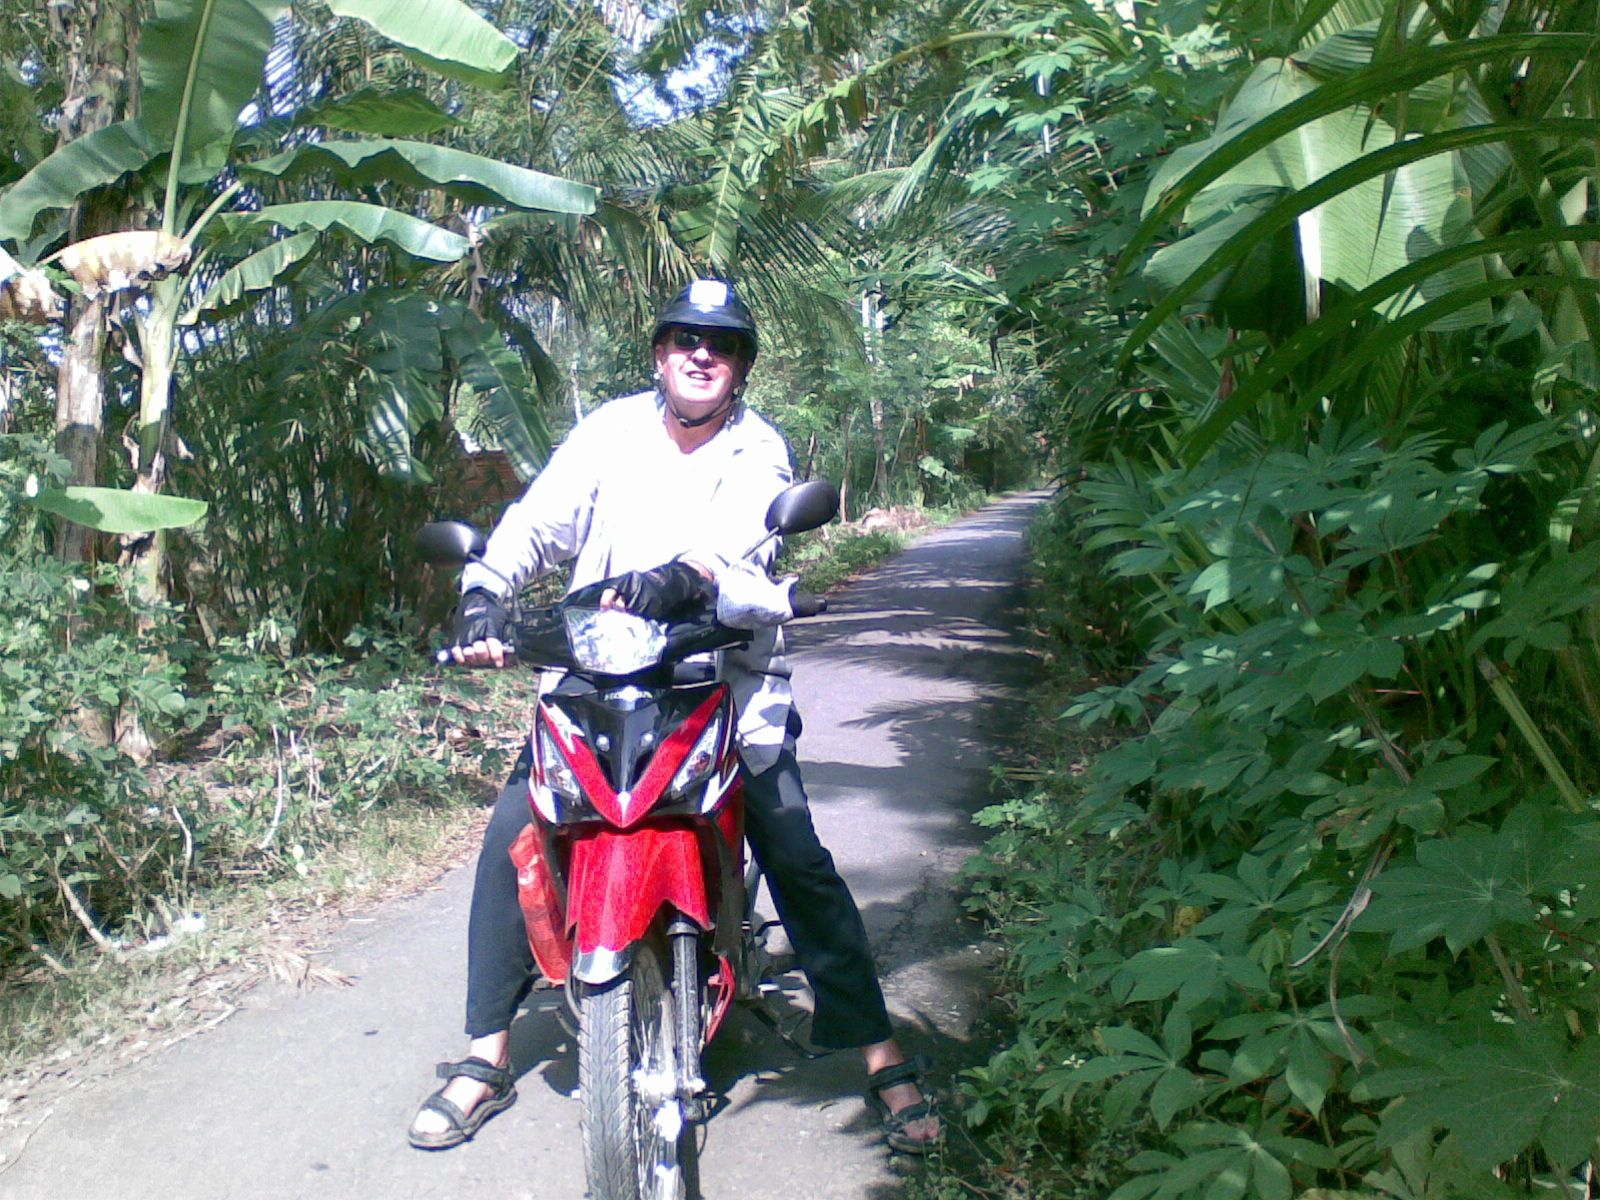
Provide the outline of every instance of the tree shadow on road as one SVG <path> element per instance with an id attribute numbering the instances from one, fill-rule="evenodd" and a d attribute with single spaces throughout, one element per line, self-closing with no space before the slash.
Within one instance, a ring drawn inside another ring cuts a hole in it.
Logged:
<path id="1" fill-rule="evenodd" d="M 892 1153 L 884 1142 L 880 1120 L 863 1100 L 865 1069 L 857 1051 L 840 1049 L 810 1060 L 799 1056 L 748 1011 L 736 1010 L 706 1059 L 708 1079 L 720 1094 L 727 1095 L 746 1079 L 754 1083 L 738 1099 L 725 1104 L 718 1115 L 770 1106 L 828 1111 L 833 1136 L 873 1149 L 898 1176 L 894 1179 L 870 1184 L 864 1195 L 872 1200 L 888 1200 L 905 1194 L 909 1176 L 919 1170 L 921 1161 L 914 1156 Z M 967 1140 L 950 1099 L 959 1072 L 987 1061 L 991 1040 L 982 1034 L 961 1038 L 942 1033 L 932 1013 L 899 1011 L 896 1034 L 909 1053 L 924 1055 L 931 1061 L 927 1080 L 938 1101 L 946 1130 L 946 1146 L 928 1160 L 964 1155 Z M 707 1127 L 703 1157 L 706 1200 L 721 1200 L 715 1187 L 718 1144 L 734 1126 L 713 1117 Z M 783 1020 L 804 1016 L 804 1009 L 785 1003 Z"/>

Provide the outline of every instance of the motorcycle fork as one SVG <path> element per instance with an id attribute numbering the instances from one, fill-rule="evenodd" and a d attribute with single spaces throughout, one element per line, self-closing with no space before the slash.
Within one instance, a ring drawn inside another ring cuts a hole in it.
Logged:
<path id="1" fill-rule="evenodd" d="M 679 914 L 670 919 L 667 929 L 672 963 L 672 987 L 675 1006 L 677 1086 L 689 1119 L 700 1120 L 706 1115 L 704 1098 L 707 1088 L 701 1065 L 702 1035 L 702 989 L 700 963 L 700 929 L 694 922 Z"/>

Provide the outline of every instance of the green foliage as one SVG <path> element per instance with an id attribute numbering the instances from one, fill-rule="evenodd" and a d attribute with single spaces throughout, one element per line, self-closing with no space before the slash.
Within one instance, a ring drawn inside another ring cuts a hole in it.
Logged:
<path id="1" fill-rule="evenodd" d="M 194 523 L 204 517 L 207 507 L 204 502 L 175 497 L 134 493 L 116 489 L 74 486 L 61 488 L 47 488 L 28 498 L 38 508 L 102 532 L 119 533 L 142 533 L 165 528 L 180 528 Z"/>
<path id="2" fill-rule="evenodd" d="M 420 189 L 436 188 L 469 204 L 580 214 L 592 212 L 595 201 L 594 188 L 490 158 L 441 145 L 394 139 L 358 141 L 341 140 L 309 143 L 277 155 L 244 165 L 246 175 L 295 180 L 329 171 L 343 185 L 367 186 L 387 182 Z"/>
<path id="3" fill-rule="evenodd" d="M 1094 723 L 1134 720 L 1146 730 L 1107 749 L 1067 795 L 989 811 L 989 823 L 1025 822 L 1033 835 L 993 842 L 981 898 L 998 915 L 1036 906 L 1041 919 L 1009 925 L 1029 1036 L 1075 1040 L 1092 1027 L 1093 1055 L 1042 1070 L 1032 1084 L 1042 1107 L 1095 1093 L 1109 1123 L 1141 1113 L 1172 1145 L 1135 1157 L 1124 1197 L 1187 1195 L 1199 1179 L 1230 1178 L 1228 1195 L 1277 1196 L 1320 1179 L 1317 1171 L 1377 1171 L 1374 1155 L 1437 1128 L 1467 1139 L 1493 1105 L 1500 1133 L 1462 1151 L 1468 1173 L 1533 1153 L 1563 1167 L 1600 1132 L 1600 1102 L 1552 1080 L 1574 1077 L 1593 1039 L 1570 1042 L 1573 1026 L 1593 1022 L 1584 947 L 1595 932 L 1592 818 L 1566 812 L 1521 744 L 1510 709 L 1480 706 L 1471 652 L 1520 642 L 1521 670 L 1570 643 L 1546 632 L 1544 651 L 1526 644 L 1559 594 L 1511 592 L 1521 619 L 1496 616 L 1499 580 L 1545 577 L 1570 600 L 1594 575 L 1537 544 L 1508 570 L 1494 549 L 1499 515 L 1486 502 L 1524 476 L 1575 468 L 1570 445 L 1550 423 L 1533 421 L 1514 433 L 1497 424 L 1448 452 L 1435 434 L 1384 444 L 1372 431 L 1329 424 L 1308 448 L 1151 473 L 1129 488 L 1126 466 L 1097 468 L 1055 530 L 1114 551 L 1108 567 L 1155 602 L 1146 634 L 1153 655 L 1137 675 L 1081 696 L 1065 714 Z M 1380 1134 L 1365 1157 L 1348 1161 L 1337 1131 L 1376 1118 Z M 1497 1018 L 1548 1049 L 1489 1055 Z M 1561 723 L 1559 699 L 1516 688 L 1545 729 Z M 1322 1123 L 1327 1146 L 1303 1146 L 1280 1131 L 1305 1115 Z M 1061 855 L 1067 867 L 1019 889 L 1016 878 Z M 1579 758 L 1567 761 L 1583 790 L 1600 786 Z M 1449 988 L 1456 1001 L 1437 1009 L 1433 988 Z M 1494 1075 L 1515 1059 L 1524 1082 Z M 1568 720 L 1565 737 L 1594 737 Z M 1134 851 L 1142 867 L 1114 871 Z"/>
<path id="4" fill-rule="evenodd" d="M 0 443 L 0 693 L 0 969 L 40 947 L 59 946 L 90 931 L 111 945 L 118 928 L 241 869 L 269 873 L 294 870 L 310 848 L 340 835 L 376 804 L 445 800 L 463 791 L 462 768 L 501 769 L 494 750 L 468 730 L 477 724 L 483 686 L 467 679 L 427 677 L 410 640 L 359 628 L 346 639 L 355 660 L 291 654 L 296 632 L 285 622 L 269 621 L 203 650 L 177 607 L 141 600 L 126 574 L 113 566 L 66 565 L 36 552 L 43 517 L 23 501 L 28 479 L 53 479 L 65 466 L 39 439 L 11 434 Z M 117 748 L 112 734 L 132 719 L 164 750 L 162 763 L 139 765 Z"/>
<path id="5" fill-rule="evenodd" d="M 881 228 L 937 230 L 889 253 L 905 298 L 962 303 L 976 329 L 1030 348 L 1052 388 L 1037 410 L 1069 488 L 1034 543 L 1040 561 L 1035 623 L 1060 674 L 1083 679 L 1074 699 L 1047 699 L 1041 715 L 1063 717 L 1061 758 L 980 818 L 993 832 L 972 896 L 1007 939 L 1017 1040 L 968 1083 L 976 1121 L 1005 1129 L 994 1156 L 1036 1165 L 1031 1191 L 1068 1190 L 1036 1142 L 1090 1144 L 1115 1125 L 1139 1142 L 1106 1189 L 1115 1197 L 1571 1194 L 1600 1133 L 1600 1106 L 1584 1081 L 1600 1022 L 1588 985 L 1597 936 L 1591 844 L 1600 732 L 1595 480 L 1595 231 L 1593 3 L 1451 10 L 1394 4 L 1009 8 L 990 23 L 996 41 L 926 96 L 876 112 L 877 125 L 918 132 L 876 217 Z"/>
<path id="6" fill-rule="evenodd" d="M 163 848 L 172 849 L 171 829 L 141 773 L 123 771 L 122 757 L 103 735 L 118 712 L 136 715 L 158 737 L 195 727 L 205 711 L 192 705 L 183 685 L 183 640 L 172 610 L 142 604 L 112 567 L 86 571 L 29 554 L 36 519 L 26 507 L 15 507 L 1 523 L 0 552 L 8 566 L 0 575 L 0 897 L 0 960 L 9 960 L 38 940 L 57 938 L 73 918 L 63 901 L 69 892 L 88 892 L 112 905 L 127 904 L 142 886 L 141 872 Z M 15 434 L 0 439 L 0 489 L 9 497 L 22 498 L 27 478 L 56 476 L 64 465 L 38 440 Z"/>
<path id="7" fill-rule="evenodd" d="M 367 23 L 401 47 L 406 55 L 428 69 L 480 87 L 502 85 L 519 49 L 513 40 L 457 0 L 417 0 L 401 5 L 388 0 L 330 0 L 329 7 L 336 15 L 356 18 Z"/>
<path id="8" fill-rule="evenodd" d="M 775 571 L 780 574 L 798 574 L 800 589 L 817 593 L 825 592 L 901 549 L 904 544 L 904 535 L 890 531 L 858 532 L 825 530 L 815 534 L 802 535 L 786 546 Z"/>
<path id="9" fill-rule="evenodd" d="M 1020 486 L 1031 479 L 1038 461 L 1025 431 L 1030 387 L 1007 368 L 991 360 L 987 349 L 938 312 L 917 312 L 881 331 L 870 331 L 865 354 L 819 354 L 812 345 L 781 343 L 762 358 L 750 390 L 751 403 L 782 428 L 793 447 L 800 473 L 834 480 L 840 487 L 847 516 L 859 519 L 869 508 L 896 505 L 968 507 L 987 492 Z"/>

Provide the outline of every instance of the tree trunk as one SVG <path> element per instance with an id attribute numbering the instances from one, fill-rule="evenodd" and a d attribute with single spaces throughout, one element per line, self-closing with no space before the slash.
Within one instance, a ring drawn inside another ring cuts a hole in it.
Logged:
<path id="1" fill-rule="evenodd" d="M 120 120 L 131 110 L 133 82 L 129 67 L 135 53 L 137 22 L 130 0 L 81 0 L 73 5 L 51 5 L 53 32 L 68 48 L 64 74 L 65 90 L 59 122 L 58 148 Z M 79 297 L 70 304 L 66 320 L 69 333 L 58 372 L 55 428 L 58 452 L 71 463 L 69 484 L 97 485 L 104 454 L 104 356 L 107 339 L 107 306 L 103 299 L 86 302 Z M 70 240 L 76 241 L 119 229 L 123 213 L 121 199 L 100 197 L 76 203 L 70 217 Z M 57 539 L 58 555 L 68 562 L 91 560 L 95 546 L 93 530 L 60 520 Z"/>
<path id="2" fill-rule="evenodd" d="M 874 470 L 869 494 L 877 504 L 885 504 L 887 495 L 887 448 L 884 405 L 880 388 L 875 379 L 869 387 L 868 401 L 872 430 L 874 454 Z"/>
<path id="3" fill-rule="evenodd" d="M 183 281 L 181 276 L 161 280 L 150 288 L 148 311 L 137 318 L 142 365 L 140 413 L 134 450 L 135 492 L 154 495 L 163 492 L 167 467 L 166 445 L 177 352 L 176 325 Z M 137 594 L 147 602 L 165 601 L 165 535 L 161 529 L 153 533 L 124 536 L 121 562 L 133 571 Z"/>
<path id="4" fill-rule="evenodd" d="M 887 492 L 885 410 L 875 369 L 868 379 L 868 407 L 873 440 L 874 458 L 873 472 L 868 494 L 871 499 L 883 504 Z M 861 304 L 862 333 L 868 367 L 875 367 L 878 363 L 878 341 L 881 336 L 882 320 L 874 301 L 874 293 L 870 290 L 863 292 Z"/>
<path id="5" fill-rule="evenodd" d="M 137 18 L 131 0 L 75 0 L 73 4 L 49 6 L 54 31 L 68 48 L 63 76 L 65 87 L 58 127 L 58 148 L 124 118 L 131 109 L 136 79 L 128 68 L 136 53 Z"/>
<path id="6" fill-rule="evenodd" d="M 853 414 L 846 414 L 842 429 L 842 450 L 843 464 L 839 488 L 840 496 L 840 519 L 847 523 L 850 519 L 850 510 L 851 454 L 850 427 Z"/>
<path id="7" fill-rule="evenodd" d="M 0 436 L 8 433 L 13 419 L 18 400 L 17 395 L 16 377 L 7 364 L 0 361 Z"/>
<path id="8" fill-rule="evenodd" d="M 103 360 L 107 334 L 105 297 L 86 303 L 75 300 L 67 338 L 58 372 L 55 423 L 57 452 L 70 463 L 69 484 L 94 485 L 100 481 L 104 435 L 104 383 Z M 95 530 L 61 518 L 56 522 L 58 556 L 67 562 L 88 562 L 94 558 Z"/>
<path id="9" fill-rule="evenodd" d="M 167 467 L 166 446 L 169 430 L 169 415 L 178 348 L 176 326 L 184 280 L 181 276 L 164 278 L 150 288 L 147 310 L 136 318 L 142 362 L 140 414 L 134 447 L 135 492 L 154 495 L 163 492 Z M 132 575 L 135 592 L 141 600 L 152 605 L 167 599 L 165 529 L 149 533 L 123 536 L 120 562 Z M 125 705 L 116 717 L 116 745 L 136 762 L 147 763 L 154 757 L 154 747 L 133 706 Z"/>

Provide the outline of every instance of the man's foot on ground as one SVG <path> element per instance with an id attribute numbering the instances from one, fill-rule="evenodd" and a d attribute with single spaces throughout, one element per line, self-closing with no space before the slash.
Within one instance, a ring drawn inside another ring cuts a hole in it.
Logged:
<path id="1" fill-rule="evenodd" d="M 892 1115 L 896 1115 L 924 1101 L 925 1097 L 919 1087 L 913 1083 L 905 1083 L 881 1089 L 878 1094 L 884 1105 Z M 942 1123 L 937 1115 L 930 1114 L 908 1121 L 904 1126 L 903 1132 L 906 1138 L 927 1147 L 936 1146 L 943 1138 Z"/>
<path id="2" fill-rule="evenodd" d="M 877 1113 L 884 1128 L 885 1139 L 891 1149 L 906 1153 L 923 1154 L 939 1145 L 943 1138 L 943 1127 L 925 1083 L 926 1060 L 919 1057 L 905 1058 L 897 1046 L 891 1042 L 870 1048 L 868 1061 L 881 1063 L 886 1050 L 898 1060 L 880 1066 L 868 1074 L 866 1095 L 870 1108 Z"/>
<path id="3" fill-rule="evenodd" d="M 451 1080 L 442 1091 L 443 1098 L 455 1104 L 465 1116 L 470 1117 L 478 1104 L 494 1091 L 489 1085 L 463 1076 Z M 444 1114 L 428 1109 L 422 1109 L 416 1115 L 411 1126 L 411 1133 L 426 1135 L 447 1133 L 452 1126 Z"/>
<path id="4" fill-rule="evenodd" d="M 462 1061 L 437 1065 L 436 1074 L 446 1081 L 442 1087 L 423 1101 L 408 1133 L 408 1139 L 413 1146 L 425 1150 L 448 1149 L 472 1138 L 484 1122 L 511 1105 L 517 1098 L 513 1074 L 506 1066 L 494 1064 L 487 1056 L 470 1056 Z M 473 1086 L 462 1087 L 463 1081 Z"/>

